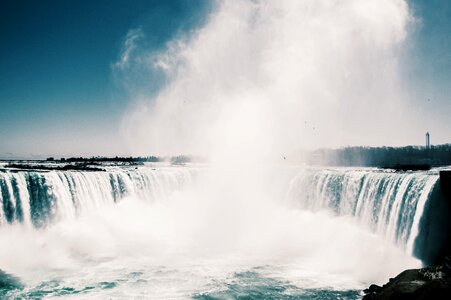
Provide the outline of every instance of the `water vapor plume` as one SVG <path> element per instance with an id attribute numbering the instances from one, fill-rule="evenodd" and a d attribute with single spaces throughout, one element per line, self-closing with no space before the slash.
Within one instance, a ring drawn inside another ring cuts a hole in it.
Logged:
<path id="1" fill-rule="evenodd" d="M 401 46 L 406 37 L 410 16 L 407 3 L 402 0 L 362 1 L 358 0 L 340 1 L 317 0 L 295 1 L 216 1 L 216 6 L 202 26 L 188 33 L 179 35 L 170 41 L 161 52 L 149 51 L 139 45 L 145 33 L 142 28 L 138 37 L 124 49 L 122 72 L 147 69 L 143 76 L 152 72 L 163 75 L 165 81 L 158 91 L 149 96 L 136 90 L 130 91 L 137 99 L 125 116 L 123 128 L 135 153 L 160 155 L 187 154 L 206 155 L 216 164 L 206 176 L 201 176 L 189 195 L 183 194 L 182 215 L 174 218 L 176 226 L 183 228 L 179 236 L 188 237 L 206 253 L 245 254 L 287 259 L 290 265 L 297 266 L 296 260 L 304 256 L 314 270 L 326 261 L 326 269 L 336 262 L 339 269 L 349 267 L 349 260 L 342 258 L 354 251 L 375 257 L 389 258 L 399 262 L 394 268 L 416 264 L 411 257 L 371 238 L 364 233 L 354 232 L 348 237 L 347 222 L 328 215 L 291 212 L 284 202 L 282 193 L 271 190 L 277 185 L 286 190 L 286 182 L 276 170 L 257 164 L 263 161 L 279 161 L 285 156 L 301 148 L 359 143 L 374 144 L 382 141 L 393 142 L 402 134 L 393 128 L 408 128 L 409 120 L 397 113 L 405 104 L 399 60 Z M 374 268 L 357 262 L 348 271 L 361 281 L 366 271 Z M 393 271 L 385 268 L 382 273 L 387 274 Z M 319 255 L 306 255 L 311 251 Z"/>
<path id="2" fill-rule="evenodd" d="M 270 190 L 283 182 L 274 170 L 256 165 L 262 161 L 277 161 L 301 148 L 392 142 L 402 135 L 402 128 L 408 128 L 409 120 L 398 113 L 405 104 L 399 59 L 411 17 L 405 0 L 357 0 L 253 1 L 239 0 L 234 1 L 218 1 L 204 23 L 193 31 L 178 35 L 166 44 L 165 49 L 155 52 L 140 44 L 145 30 L 130 32 L 128 38 L 138 31 L 140 36 L 125 48 L 122 56 L 127 63 L 123 71 L 130 72 L 147 68 L 148 73 L 164 75 L 165 83 L 151 96 L 132 90 L 137 99 L 125 116 L 123 127 L 134 152 L 162 155 L 185 154 L 207 155 L 216 165 L 206 177 L 202 177 L 188 199 L 190 209 L 183 209 L 184 217 L 199 225 L 181 236 L 189 236 L 208 253 L 226 249 L 244 254 L 248 249 L 268 252 L 270 256 L 300 257 L 309 244 L 317 251 L 328 249 L 331 238 L 326 237 L 336 225 L 316 226 L 317 217 L 322 225 L 329 216 L 314 215 L 310 224 L 308 214 L 290 216 L 290 208 L 284 207 L 282 194 Z M 320 260 L 344 262 L 331 253 L 323 253 Z M 353 249 L 367 251 L 360 238 Z M 180 221 L 184 229 L 191 221 Z M 311 235 L 312 241 L 297 240 L 307 238 Z"/>
<path id="3" fill-rule="evenodd" d="M 165 76 L 166 81 L 153 96 L 140 95 L 125 116 L 123 128 L 130 141 L 132 149 L 138 153 L 174 154 L 181 153 L 208 155 L 213 158 L 236 158 L 245 156 L 263 159 L 298 149 L 325 146 L 336 146 L 359 143 L 369 145 L 384 143 L 398 144 L 403 141 L 398 139 L 412 124 L 400 112 L 406 105 L 399 65 L 400 49 L 407 34 L 407 28 L 411 19 L 408 6 L 405 0 L 295 1 L 218 1 L 214 10 L 202 26 L 186 34 L 178 34 L 161 52 L 147 51 L 139 42 L 142 38 L 142 31 L 132 30 L 127 37 L 125 51 L 118 64 L 127 63 L 127 71 L 145 68 Z M 130 38 L 138 32 L 139 36 L 130 43 Z"/>

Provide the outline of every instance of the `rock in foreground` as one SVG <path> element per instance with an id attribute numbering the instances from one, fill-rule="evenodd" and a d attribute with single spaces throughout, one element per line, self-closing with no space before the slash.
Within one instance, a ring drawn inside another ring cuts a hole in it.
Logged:
<path id="1" fill-rule="evenodd" d="M 404 271 L 394 278 L 391 278 L 389 282 L 381 287 L 376 285 L 372 285 L 364 291 L 366 295 L 362 299 L 367 300 L 404 299 L 451 299 L 451 273 L 449 268 L 445 265 L 438 266 L 430 267 L 419 269 L 413 269 Z"/>

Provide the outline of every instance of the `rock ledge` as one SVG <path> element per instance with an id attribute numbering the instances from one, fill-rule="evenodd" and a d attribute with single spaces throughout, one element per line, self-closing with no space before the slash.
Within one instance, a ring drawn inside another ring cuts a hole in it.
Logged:
<path id="1" fill-rule="evenodd" d="M 362 300 L 408 299 L 451 299 L 451 271 L 446 264 L 418 269 L 412 269 L 404 271 L 394 278 L 391 278 L 388 283 L 382 286 L 372 285 L 368 288 L 364 290 L 365 295 Z"/>

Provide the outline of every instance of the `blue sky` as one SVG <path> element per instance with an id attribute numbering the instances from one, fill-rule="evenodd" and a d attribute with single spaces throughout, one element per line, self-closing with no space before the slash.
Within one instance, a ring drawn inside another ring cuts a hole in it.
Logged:
<path id="1" fill-rule="evenodd" d="M 146 44 L 149 50 L 160 49 L 179 32 L 189 31 L 202 23 L 212 5 L 211 1 L 176 0 L 172 1 L 100 1 L 36 1 L 2 0 L 0 7 L 0 158 L 19 157 L 33 158 L 54 155 L 120 155 L 129 153 L 119 134 L 121 116 L 129 105 L 129 96 L 124 86 L 117 82 L 112 66 L 119 59 L 127 33 L 134 28 L 142 28 L 146 33 Z M 443 125 L 449 117 L 451 96 L 451 2 L 446 0 L 410 0 L 410 4 L 417 20 L 411 31 L 406 52 L 406 64 L 405 75 L 415 88 L 412 103 L 425 111 L 424 118 L 439 120 L 426 126 L 440 132 L 438 143 L 451 142 L 451 135 Z M 150 90 L 157 89 L 161 81 L 155 77 L 155 83 L 149 83 Z M 432 129 L 432 140 L 434 143 L 434 133 Z"/>
<path id="2" fill-rule="evenodd" d="M 124 38 L 131 28 L 140 27 L 150 28 L 151 34 L 149 41 L 155 49 L 163 47 L 164 43 L 180 30 L 187 30 L 196 24 L 196 18 L 208 6 L 202 1 L 131 1 L 26 1 L 0 1 L 0 87 L 0 157 L 61 154 L 121 154 L 127 151 L 120 146 L 118 131 L 120 117 L 127 105 L 127 95 L 120 85 L 115 84 L 111 66 L 119 57 Z"/>
<path id="3" fill-rule="evenodd" d="M 416 19 L 412 28 L 406 50 L 405 75 L 410 81 L 410 86 L 412 90 L 412 105 L 417 105 L 422 112 L 424 119 L 418 121 L 428 125 L 423 129 L 430 131 L 435 139 L 434 143 L 451 143 L 451 49 L 451 1 L 443 0 L 410 0 L 410 4 Z M 440 136 L 437 141 L 437 132 Z"/>

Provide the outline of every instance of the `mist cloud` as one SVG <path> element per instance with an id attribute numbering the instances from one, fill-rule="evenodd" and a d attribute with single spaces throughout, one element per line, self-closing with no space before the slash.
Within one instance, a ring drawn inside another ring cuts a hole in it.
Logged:
<path id="1" fill-rule="evenodd" d="M 140 28 L 136 28 L 129 31 L 126 36 L 119 60 L 114 64 L 114 68 L 116 68 L 122 70 L 130 66 L 130 58 L 133 54 L 133 52 L 137 47 L 137 45 L 138 41 L 144 37 L 144 33 L 143 32 Z"/>
<path id="2" fill-rule="evenodd" d="M 398 144 L 406 140 L 414 124 L 403 112 L 408 104 L 405 94 L 405 86 L 400 74 L 399 58 L 411 19 L 407 3 L 403 0 L 297 1 L 218 1 L 217 7 L 202 27 L 185 35 L 181 34 L 169 42 L 163 51 L 150 51 L 139 45 L 133 35 L 128 38 L 119 64 L 124 65 L 133 59 L 136 68 L 159 72 L 166 78 L 165 84 L 152 96 L 131 92 L 136 99 L 124 116 L 123 129 L 135 153 L 172 154 L 180 153 L 209 155 L 213 157 L 232 158 L 250 155 L 260 159 L 274 156 L 301 148 L 355 144 Z"/>

